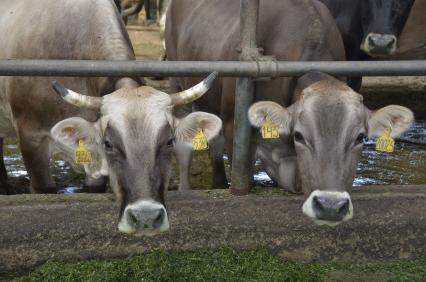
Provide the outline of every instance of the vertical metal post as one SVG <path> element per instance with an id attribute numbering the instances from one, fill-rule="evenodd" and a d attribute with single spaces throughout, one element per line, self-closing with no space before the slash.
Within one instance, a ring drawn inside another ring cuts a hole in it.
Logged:
<path id="1" fill-rule="evenodd" d="M 249 107 L 253 101 L 254 97 L 255 87 L 253 79 L 247 78 L 238 78 L 236 85 L 235 103 L 234 126 L 233 153 L 232 164 L 231 193 L 235 195 L 245 195 L 249 193 L 251 187 L 252 175 L 252 171 L 251 167 L 252 163 L 251 152 L 251 127 L 249 123 L 247 114 Z M 255 60 L 259 55 L 256 43 L 256 37 L 259 8 L 259 0 L 241 0 L 240 21 L 240 61 L 246 61 Z"/>

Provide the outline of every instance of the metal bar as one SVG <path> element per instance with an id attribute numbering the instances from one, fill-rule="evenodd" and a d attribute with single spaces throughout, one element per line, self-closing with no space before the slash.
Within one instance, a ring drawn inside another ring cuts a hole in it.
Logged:
<path id="1" fill-rule="evenodd" d="M 0 60 L 0 76 L 77 76 L 100 77 L 147 76 L 188 77 L 195 77 L 204 76 L 214 71 L 218 71 L 221 77 L 283 77 L 300 76 L 312 70 L 322 71 L 334 76 L 421 76 L 426 75 L 426 60 L 408 61 L 376 61 L 320 62 L 313 61 L 309 62 L 263 62 L 217 61 L 213 62 L 203 61 L 181 61 L 177 62 L 171 61 L 164 62 L 150 61 L 101 61 L 79 60 Z"/>
<path id="2" fill-rule="evenodd" d="M 252 177 L 252 171 L 251 166 L 252 162 L 251 149 L 251 127 L 249 122 L 247 113 L 250 106 L 254 99 L 255 89 L 254 79 L 247 77 L 241 77 L 237 79 L 236 85 L 235 102 L 233 145 L 231 184 L 231 193 L 235 195 L 245 195 L 249 193 L 251 187 Z M 241 0 L 240 23 L 240 61 L 252 61 L 257 59 L 259 55 L 256 42 L 256 38 L 259 4 L 259 0 Z M 255 62 L 257 71 L 259 72 L 258 66 Z"/>

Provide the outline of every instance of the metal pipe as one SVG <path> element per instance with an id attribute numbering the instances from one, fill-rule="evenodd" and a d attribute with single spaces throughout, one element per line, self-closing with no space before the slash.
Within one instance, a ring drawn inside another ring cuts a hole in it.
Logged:
<path id="1" fill-rule="evenodd" d="M 309 62 L 268 62 L 262 61 L 256 62 L 222 61 L 209 62 L 205 61 L 169 61 L 165 62 L 149 61 L 102 61 L 80 60 L 0 60 L 0 76 L 77 76 L 100 77 L 147 76 L 184 77 L 203 77 L 214 71 L 218 71 L 220 77 L 285 77 L 300 76 L 312 70 L 322 71 L 334 76 L 421 76 L 426 75 L 426 60 L 408 61 L 370 61 L 326 62 L 322 61 L 318 62 L 313 61 Z"/>
<path id="2" fill-rule="evenodd" d="M 254 99 L 255 89 L 255 84 L 253 78 L 245 77 L 241 77 L 237 79 L 236 85 L 235 102 L 233 144 L 232 169 L 231 180 L 231 193 L 235 195 L 245 195 L 249 193 L 251 187 L 252 177 L 252 171 L 251 166 L 252 162 L 251 149 L 251 127 L 248 118 L 248 110 Z M 259 0 L 241 0 L 240 23 L 240 61 L 252 61 L 257 59 L 260 55 L 257 48 L 256 38 L 259 7 Z M 260 69 L 255 61 L 256 67 L 257 74 Z"/>

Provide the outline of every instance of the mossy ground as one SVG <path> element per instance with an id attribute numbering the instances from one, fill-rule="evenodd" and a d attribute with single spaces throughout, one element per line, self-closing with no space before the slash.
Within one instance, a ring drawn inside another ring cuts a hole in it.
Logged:
<path id="1" fill-rule="evenodd" d="M 89 261 L 72 264 L 68 264 L 57 262 L 49 262 L 15 281 L 141 281 L 426 281 L 426 259 L 414 261 L 403 261 L 391 263 L 376 263 L 359 265 L 330 263 L 326 264 L 302 264 L 285 261 L 279 257 L 273 255 L 266 249 L 239 251 L 227 248 L 214 250 L 202 250 L 187 252 L 167 252 L 155 250 L 144 255 L 123 259 L 117 259 L 102 261 Z"/>

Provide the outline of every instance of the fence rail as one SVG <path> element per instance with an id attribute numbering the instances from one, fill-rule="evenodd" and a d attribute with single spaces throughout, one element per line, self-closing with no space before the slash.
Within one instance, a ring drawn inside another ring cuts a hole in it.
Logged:
<path id="1" fill-rule="evenodd" d="M 426 75 L 426 60 L 404 61 L 370 61 L 366 62 L 360 61 L 329 62 L 319 61 L 300 62 L 280 61 L 248 61 L 244 62 L 238 61 L 181 61 L 177 62 L 173 61 L 162 62 L 154 61 L 104 61 L 82 60 L 15 60 L 0 60 L 0 76 L 76 76 L 99 77 L 146 76 L 181 77 L 195 77 L 204 76 L 214 71 L 218 71 L 221 77 L 249 77 L 253 78 L 264 77 L 286 77 L 299 76 L 313 70 L 321 71 L 336 76 L 421 76 Z"/>

